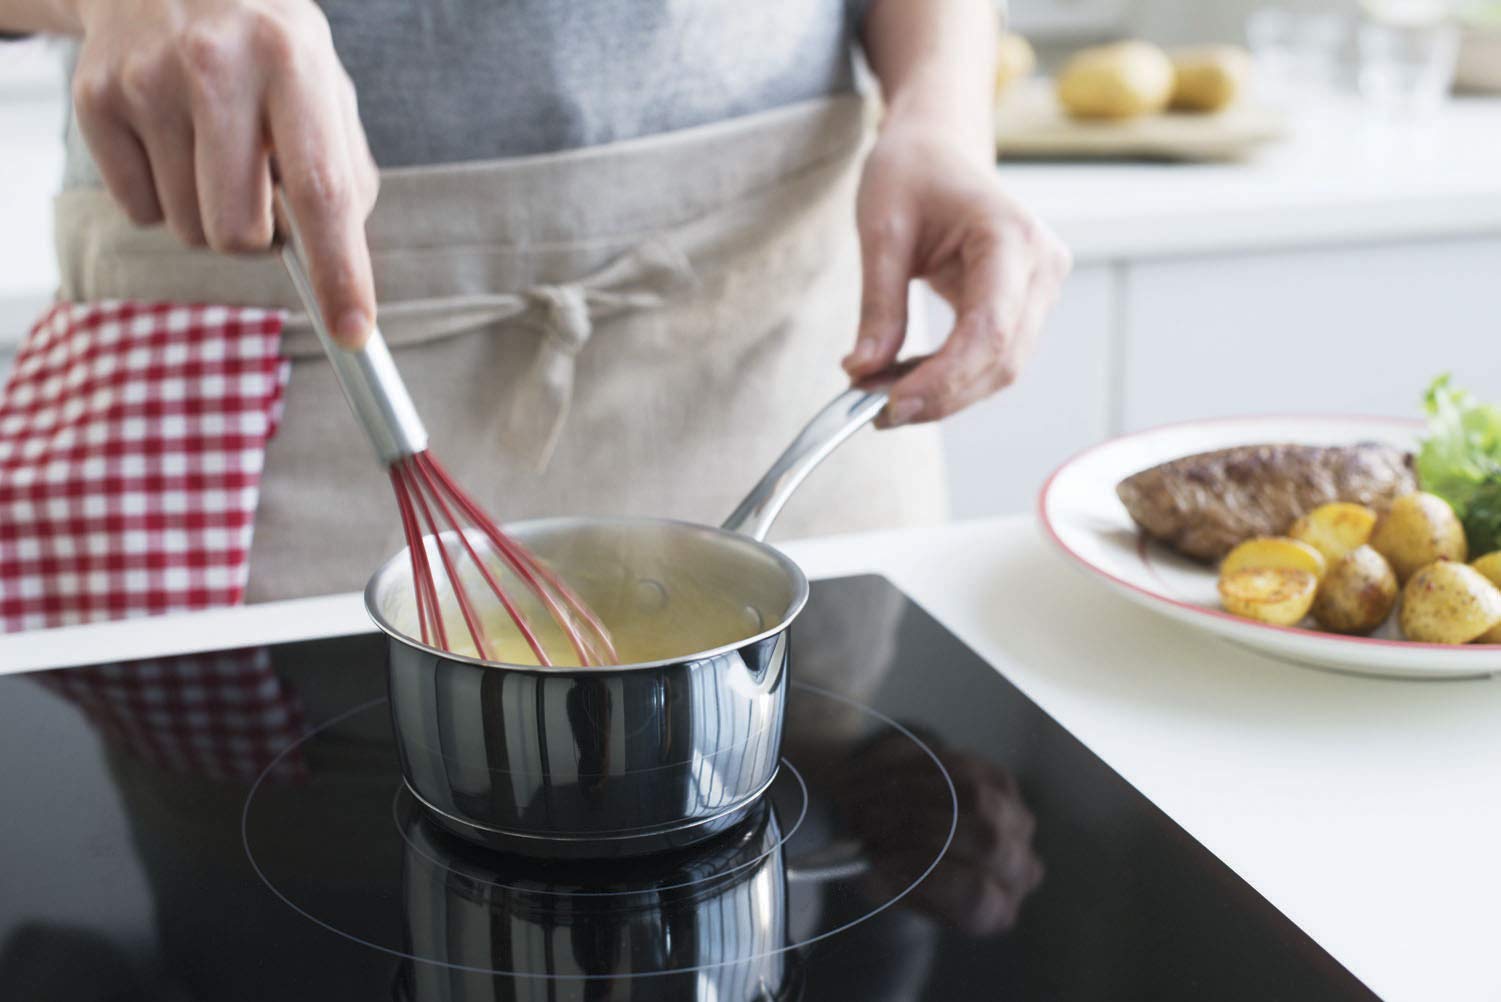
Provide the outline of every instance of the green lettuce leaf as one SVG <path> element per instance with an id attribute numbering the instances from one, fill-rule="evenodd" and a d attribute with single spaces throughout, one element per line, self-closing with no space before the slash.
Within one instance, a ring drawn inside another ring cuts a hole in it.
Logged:
<path id="1" fill-rule="evenodd" d="M 1476 401 L 1470 394 L 1451 385 L 1448 374 L 1436 378 L 1425 393 L 1424 402 L 1428 420 L 1427 435 L 1422 441 L 1416 459 L 1416 470 L 1423 489 L 1444 498 L 1454 509 L 1464 524 L 1471 554 L 1478 555 L 1501 548 L 1501 408 Z"/>

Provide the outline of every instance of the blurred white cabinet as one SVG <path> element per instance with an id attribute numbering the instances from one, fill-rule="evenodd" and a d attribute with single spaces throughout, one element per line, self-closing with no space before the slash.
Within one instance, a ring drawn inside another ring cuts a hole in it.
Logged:
<path id="1" fill-rule="evenodd" d="M 7 369 L 14 347 L 49 301 L 58 277 L 51 233 L 51 201 L 62 175 L 64 158 L 62 140 L 66 106 L 60 59 L 43 40 L 0 43 L 0 167 L 5 172 L 0 187 L 0 351 L 0 380 Z"/>
<path id="2" fill-rule="evenodd" d="M 1120 339 L 1123 366 L 1121 424 L 1126 431 L 1171 421 L 1232 414 L 1329 411 L 1417 416 L 1421 391 L 1435 374 L 1448 371 L 1462 384 L 1491 399 L 1501 399 L 1501 292 L 1496 281 L 1501 262 L 1501 239 L 1470 239 L 1132 263 L 1122 273 Z"/>
<path id="3" fill-rule="evenodd" d="M 1074 452 L 1111 435 L 1170 422 L 1243 414 L 1337 412 L 1419 417 L 1421 393 L 1436 373 L 1452 372 L 1458 382 L 1487 398 L 1501 401 L 1501 238 L 1475 238 L 1174 258 L 1098 261 L 1075 270 L 1032 364 L 1016 387 L 950 420 L 944 427 L 955 516 L 968 517 L 1028 510 L 1046 473 Z M 929 326 L 947 331 L 946 309 L 929 305 Z"/>
<path id="4" fill-rule="evenodd" d="M 1115 269 L 1108 264 L 1077 268 L 1068 280 L 1063 297 L 1043 333 L 1036 355 L 1016 385 L 945 422 L 943 427 L 954 516 L 973 517 L 1027 510 L 1045 477 L 1065 457 L 1104 437 L 1109 432 L 1112 403 L 1112 347 L 1110 341 Z M 945 303 L 931 296 L 927 322 L 934 333 L 946 333 L 953 321 Z"/>
<path id="5" fill-rule="evenodd" d="M 999 5 L 1006 13 L 1009 27 L 1035 40 L 1043 40 L 1084 35 L 1102 35 L 1118 28 L 1126 19 L 1132 5 L 1128 0 L 1010 0 Z"/>

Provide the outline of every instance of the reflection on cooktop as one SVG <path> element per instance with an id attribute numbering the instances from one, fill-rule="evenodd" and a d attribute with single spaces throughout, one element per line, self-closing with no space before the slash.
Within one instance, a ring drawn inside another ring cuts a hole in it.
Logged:
<path id="1" fill-rule="evenodd" d="M 788 954 L 849 929 L 901 901 L 939 865 L 959 825 L 953 781 L 933 751 L 901 724 L 835 693 L 795 682 L 795 689 L 830 711 L 853 711 L 870 719 L 868 751 L 847 763 L 851 778 L 877 769 L 874 782 L 849 784 L 855 796 L 842 798 L 858 818 L 870 816 L 871 853 L 858 840 L 830 841 L 833 806 L 822 789 L 810 788 L 795 764 L 785 759 L 768 798 L 748 820 L 703 845 L 642 859 L 587 862 L 531 859 L 487 850 L 441 832 L 393 772 L 394 804 L 390 825 L 366 830 L 365 843 L 401 843 L 403 913 L 400 939 L 381 939 L 395 928 L 377 914 L 344 915 L 335 923 L 340 888 L 325 884 L 315 842 L 286 842 L 284 830 L 324 831 L 352 808 L 349 800 L 298 800 L 299 816 L 265 805 L 275 784 L 254 783 L 246 800 L 242 825 L 246 853 L 258 876 L 293 909 L 339 936 L 406 961 L 402 982 L 414 999 L 441 998 L 458 971 L 468 976 L 559 981 L 648 979 L 679 972 L 694 972 L 697 997 L 725 1000 L 782 997 L 792 982 Z M 786 902 L 789 887 L 842 881 L 860 881 L 868 890 L 862 911 L 788 929 Z M 893 842 L 882 818 L 891 813 L 872 795 L 894 779 L 910 795 L 932 805 L 934 824 L 912 828 L 919 836 Z M 338 716 L 286 748 L 285 754 L 317 755 L 310 745 L 356 717 L 388 718 L 387 703 L 377 699 Z M 662 984 L 638 987 L 643 997 L 661 997 Z M 263 773 L 268 779 L 279 772 L 279 755 Z M 372 802 L 358 812 L 374 817 L 380 805 Z M 379 799 L 381 790 L 370 785 L 360 792 Z"/>
<path id="2" fill-rule="evenodd" d="M 401 787 L 384 693 L 383 644 L 372 635 L 0 678 L 0 732 L 8 736 L 0 799 L 16 808 L 0 814 L 0 998 L 145 1000 L 512 999 L 890 1000 L 1021 999 L 1366 999 L 1374 997 L 1307 937 L 993 670 L 883 580 L 868 577 L 818 583 L 797 627 L 781 769 L 766 799 L 736 827 L 694 848 L 613 863 L 525 859 L 478 848 L 437 829 Z"/>
<path id="3" fill-rule="evenodd" d="M 479 997 L 512 997 L 555 992 L 558 986 L 536 986 L 537 981 L 565 982 L 564 993 L 592 986 L 598 995 L 613 998 L 661 998 L 682 995 L 691 974 L 691 999 L 786 999 L 798 984 L 786 944 L 786 867 L 777 812 L 765 801 L 744 821 L 709 844 L 674 853 L 627 878 L 617 864 L 591 868 L 577 863 L 545 878 L 517 857 L 477 850 L 434 827 L 408 797 L 403 797 L 402 832 L 405 845 L 403 877 L 407 935 L 399 982 L 403 997 L 416 1000 Z M 456 980 L 467 987 L 455 993 Z"/>

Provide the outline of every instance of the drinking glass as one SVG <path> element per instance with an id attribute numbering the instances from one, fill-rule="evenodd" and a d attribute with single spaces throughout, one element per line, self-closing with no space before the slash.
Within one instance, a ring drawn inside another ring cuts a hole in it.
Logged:
<path id="1" fill-rule="evenodd" d="M 1350 33 L 1350 20 L 1340 9 L 1304 4 L 1297 8 L 1280 6 L 1260 8 L 1248 17 L 1246 27 L 1248 44 L 1257 62 L 1258 72 L 1274 91 L 1284 91 L 1286 96 L 1306 99 L 1310 95 L 1326 94 L 1339 88 L 1344 78 L 1346 51 Z"/>
<path id="2" fill-rule="evenodd" d="M 1371 105 L 1391 117 L 1419 121 L 1431 120 L 1437 115 L 1453 83 L 1460 39 L 1459 29 L 1447 20 L 1423 21 L 1380 20 L 1370 19 L 1360 25 L 1357 39 L 1359 91 Z"/>

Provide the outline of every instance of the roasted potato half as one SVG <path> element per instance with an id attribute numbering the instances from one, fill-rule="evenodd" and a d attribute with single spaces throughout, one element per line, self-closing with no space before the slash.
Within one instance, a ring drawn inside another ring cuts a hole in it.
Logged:
<path id="1" fill-rule="evenodd" d="M 1318 578 L 1311 571 L 1284 567 L 1261 567 L 1238 570 L 1220 576 L 1218 586 L 1222 602 L 1226 610 L 1235 615 L 1274 625 L 1294 626 L 1306 616 L 1314 600 L 1318 585 Z"/>
<path id="2" fill-rule="evenodd" d="M 1471 566 L 1484 575 L 1487 579 L 1501 587 L 1501 549 L 1483 555 L 1471 562 Z"/>
<path id="3" fill-rule="evenodd" d="M 1467 544 L 1462 524 L 1449 504 L 1433 494 L 1418 492 L 1395 499 L 1388 513 L 1377 523 L 1369 543 L 1391 564 L 1399 580 L 1405 582 L 1420 569 L 1441 560 L 1463 564 L 1467 557 Z"/>
<path id="4" fill-rule="evenodd" d="M 1303 570 L 1313 574 L 1317 578 L 1322 578 L 1327 568 L 1327 561 L 1319 551 L 1307 543 L 1287 537 L 1260 537 L 1240 543 L 1225 558 L 1220 567 L 1221 576 L 1248 569 L 1281 568 Z"/>
<path id="5" fill-rule="evenodd" d="M 1321 553 L 1330 565 L 1369 542 L 1377 522 L 1376 512 L 1363 505 L 1345 502 L 1333 502 L 1319 506 L 1297 520 L 1288 532 L 1288 536 L 1311 545 Z"/>
<path id="6" fill-rule="evenodd" d="M 1369 633 L 1385 621 L 1395 605 L 1399 589 L 1395 574 L 1385 559 L 1369 545 L 1361 545 L 1331 563 L 1328 571 L 1320 583 L 1312 608 L 1313 617 L 1322 627 L 1335 632 L 1354 634 Z"/>
<path id="7" fill-rule="evenodd" d="M 1403 590 L 1399 624 L 1409 640 L 1449 644 L 1463 644 L 1475 640 L 1501 622 L 1501 591 L 1477 570 L 1465 564 L 1441 559 L 1418 570 L 1407 582 Z"/>
<path id="8" fill-rule="evenodd" d="M 1473 567 L 1494 584 L 1501 588 L 1501 551 L 1493 551 L 1482 556 L 1471 563 Z M 1476 643 L 1501 644 L 1501 623 L 1476 638 Z"/>

